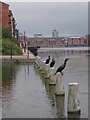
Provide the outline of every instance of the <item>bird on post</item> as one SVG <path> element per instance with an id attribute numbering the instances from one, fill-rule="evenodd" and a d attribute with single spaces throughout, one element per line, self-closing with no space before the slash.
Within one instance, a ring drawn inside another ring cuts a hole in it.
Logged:
<path id="1" fill-rule="evenodd" d="M 62 75 L 63 75 L 62 71 L 62 69 L 63 71 L 66 66 L 66 64 L 69 59 L 70 58 L 66 58 L 64 62 L 64 64 L 59 67 L 58 68 L 55 73 L 54 75 L 56 75 L 59 71 L 61 74 Z"/>
<path id="2" fill-rule="evenodd" d="M 45 63 L 45 64 L 49 64 L 51 58 L 50 57 L 49 55 L 48 58 Z"/>
<path id="3" fill-rule="evenodd" d="M 50 64 L 50 68 L 54 66 L 55 64 L 55 60 L 53 58 Z"/>

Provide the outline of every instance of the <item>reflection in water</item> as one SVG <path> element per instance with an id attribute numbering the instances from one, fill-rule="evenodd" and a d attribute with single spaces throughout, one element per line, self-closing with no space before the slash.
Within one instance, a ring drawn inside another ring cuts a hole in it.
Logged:
<path id="1" fill-rule="evenodd" d="M 47 80 L 49 79 L 45 80 L 45 87 L 47 94 L 49 91 L 49 80 Z"/>
<path id="2" fill-rule="evenodd" d="M 65 102 L 64 104 L 65 100 L 65 96 L 56 96 L 56 105 L 58 117 L 61 118 L 65 117 L 64 112 L 65 114 L 64 107 Z"/>
<path id="3" fill-rule="evenodd" d="M 86 55 L 84 54 L 88 55 L 88 50 L 67 50 L 67 55 Z"/>
<path id="4" fill-rule="evenodd" d="M 11 104 L 11 101 L 13 97 L 13 91 L 14 93 L 13 88 L 13 84 L 15 84 L 16 80 L 15 82 L 16 76 L 16 74 L 18 70 L 18 66 L 12 63 L 8 64 L 3 64 L 2 71 L 2 107 L 3 109 L 1 110 L 5 110 L 1 112 L 3 113 L 2 116 L 6 116 L 6 110 L 5 112 L 6 108 L 9 108 Z M 8 101 L 8 105 L 7 103 Z"/>
<path id="5" fill-rule="evenodd" d="M 80 120 L 80 113 L 68 113 L 68 120 L 69 120 L 70 117 L 72 120 L 74 119 L 75 120 L 75 118 L 79 118 L 77 119 Z"/>
<path id="6" fill-rule="evenodd" d="M 3 65 L 3 70 L 2 68 L 3 74 L 2 73 L 3 81 L 3 105 L 3 116 L 5 117 L 9 116 L 10 117 L 47 117 L 47 114 L 50 118 L 51 117 L 65 118 L 66 114 L 65 115 L 67 101 L 67 97 L 68 83 L 71 82 L 78 82 L 80 86 L 80 93 L 87 92 L 87 73 L 86 69 L 87 61 L 87 57 L 85 56 L 75 57 L 80 54 L 87 54 L 87 52 L 77 51 L 73 52 L 61 51 L 56 51 L 58 52 L 53 51 L 51 54 L 51 58 L 52 57 L 54 56 L 56 60 L 56 67 L 61 64 L 64 58 L 69 54 L 72 58 L 68 63 L 68 65 L 64 73 L 65 97 L 63 96 L 55 96 L 55 86 L 50 86 L 49 83 L 49 79 L 44 79 L 44 77 L 36 66 L 31 65 L 31 67 L 29 64 L 23 65 L 19 65 L 13 64 Z M 81 97 L 81 102 L 80 100 L 82 111 L 82 116 L 87 117 L 87 109 L 86 111 L 87 103 L 87 96 L 86 94 L 82 96 Z M 78 114 L 68 114 L 67 117 L 70 118 L 79 118 L 82 117 Z M 43 51 L 42 55 L 38 54 L 44 58 L 47 57 L 47 51 L 45 54 Z M 48 56 L 50 53 L 51 52 L 48 52 Z M 73 57 L 72 57 L 74 54 L 75 56 Z M 73 77 L 74 75 L 74 79 L 72 79 Z M 45 91 L 46 89 L 46 93 Z M 65 102 L 66 100 L 66 104 Z"/>
<path id="7" fill-rule="evenodd" d="M 4 64 L 2 68 L 2 86 L 3 88 L 7 86 L 8 87 L 10 88 L 12 84 L 16 78 L 16 73 L 18 69 L 18 66 L 13 64 L 13 63 L 9 64 Z"/>
<path id="8" fill-rule="evenodd" d="M 64 72 L 64 79 L 65 95 L 65 105 L 63 101 L 64 98 L 61 98 L 61 102 L 58 100 L 56 100 L 60 98 L 57 98 L 55 100 L 55 97 L 52 91 L 53 91 L 51 87 L 51 90 L 49 85 L 48 87 L 48 82 L 45 83 L 46 89 L 47 92 L 48 90 L 50 101 L 51 99 L 51 104 L 52 104 L 54 108 L 55 106 L 55 101 L 56 103 L 56 107 L 59 119 L 61 116 L 61 118 L 66 116 L 69 118 L 71 117 L 73 118 L 77 117 L 78 118 L 83 118 L 83 117 L 87 118 L 88 114 L 87 107 L 88 109 L 88 96 L 86 93 L 83 97 L 82 94 L 83 93 L 88 92 L 88 51 L 86 50 L 68 50 L 62 51 L 64 50 L 60 51 L 60 50 L 55 51 L 55 49 L 51 51 L 48 51 L 48 54 L 47 56 L 47 52 L 43 50 L 43 52 L 40 51 L 38 54 L 38 55 L 43 58 L 41 59 L 46 59 L 48 55 L 52 55 L 51 56 L 51 57 L 55 57 L 56 64 L 55 65 L 55 69 L 60 65 L 64 62 L 63 61 L 66 57 L 70 57 L 70 61 L 68 63 L 66 68 Z M 68 87 L 68 83 L 70 83 L 71 82 L 78 82 L 80 87 L 80 101 L 82 113 L 81 115 L 77 114 L 68 114 L 68 117 L 65 112 L 66 111 L 67 113 L 67 105 L 68 91 L 67 93 Z M 62 103 L 62 108 L 61 107 L 61 104 L 59 107 L 59 103 L 60 104 Z M 64 108 L 65 106 L 65 110 L 64 112 Z M 63 110 L 59 110 L 61 109 L 62 109 Z M 65 116 L 64 115 L 65 113 Z"/>
<path id="9" fill-rule="evenodd" d="M 50 81 L 49 83 L 50 79 L 45 79 L 45 76 L 44 75 L 40 74 L 42 81 L 45 86 L 45 88 L 47 95 L 50 100 L 52 111 L 53 109 L 56 114 L 55 105 L 55 86 L 51 85 L 49 85 Z"/>
<path id="10" fill-rule="evenodd" d="M 49 95 L 51 102 L 52 107 L 55 107 L 55 86 L 51 85 L 49 87 Z"/>
<path id="11" fill-rule="evenodd" d="M 37 54 L 40 56 L 44 59 L 46 59 L 49 54 L 53 59 L 54 56 L 54 60 L 57 56 L 58 57 L 62 56 L 63 57 L 71 55 L 88 55 L 88 50 L 69 50 L 65 51 L 56 51 L 42 52 L 41 51 Z"/>

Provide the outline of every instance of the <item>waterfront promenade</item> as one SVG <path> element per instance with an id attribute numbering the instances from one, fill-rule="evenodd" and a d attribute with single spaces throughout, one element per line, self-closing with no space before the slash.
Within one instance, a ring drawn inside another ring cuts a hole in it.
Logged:
<path id="1" fill-rule="evenodd" d="M 27 54 L 24 54 L 20 56 L 12 56 L 12 58 L 11 60 L 11 56 L 0 56 L 0 60 L 2 60 L 2 62 L 12 62 L 10 61 L 17 62 L 27 62 L 25 63 L 30 62 L 34 62 L 35 58 L 35 57 L 30 51 L 29 56 L 29 58 Z"/>

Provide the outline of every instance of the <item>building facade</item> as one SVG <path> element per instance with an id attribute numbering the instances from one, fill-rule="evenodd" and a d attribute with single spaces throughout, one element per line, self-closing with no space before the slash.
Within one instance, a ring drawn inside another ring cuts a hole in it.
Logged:
<path id="1" fill-rule="evenodd" d="M 16 26 L 15 19 L 11 10 L 9 10 L 9 5 L 3 2 L 0 2 L 1 10 L 0 8 L 1 18 L 1 22 L 3 27 L 7 29 L 9 28 L 12 33 L 12 37 L 13 35 L 15 38 L 15 34 Z"/>
<path id="2" fill-rule="evenodd" d="M 55 38 L 57 39 L 49 38 L 45 37 L 40 40 L 38 40 L 34 37 L 30 37 L 32 38 L 29 38 L 28 45 L 30 46 L 34 46 L 47 47 L 54 47 L 65 46 L 65 39 L 63 38 Z"/>
<path id="3" fill-rule="evenodd" d="M 0 3 L 1 9 L 2 17 L 1 15 L 2 23 L 3 27 L 8 28 L 9 28 L 9 15 L 8 17 L 9 13 L 9 5 L 5 3 L 1 2 Z"/>
<path id="4" fill-rule="evenodd" d="M 67 41 L 67 46 L 73 46 L 71 47 L 80 46 L 84 46 L 84 38 L 82 37 L 69 37 Z"/>
<path id="5" fill-rule="evenodd" d="M 52 33 L 52 38 L 58 38 L 58 32 L 55 30 L 53 30 Z"/>
<path id="6" fill-rule="evenodd" d="M 88 47 L 88 38 L 89 38 L 87 33 L 86 38 L 86 44 Z"/>

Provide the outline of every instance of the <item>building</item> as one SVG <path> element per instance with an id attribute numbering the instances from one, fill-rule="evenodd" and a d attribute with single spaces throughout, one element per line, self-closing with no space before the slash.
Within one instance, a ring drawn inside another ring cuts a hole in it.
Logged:
<path id="1" fill-rule="evenodd" d="M 9 15 L 8 17 L 9 13 L 9 5 L 5 3 L 1 2 L 0 1 L 1 11 L 0 10 L 2 22 L 3 27 L 8 28 L 9 28 Z"/>
<path id="2" fill-rule="evenodd" d="M 88 47 L 88 33 L 86 36 L 86 44 Z"/>
<path id="3" fill-rule="evenodd" d="M 42 37 L 43 37 L 41 33 L 38 33 L 34 34 L 34 37 L 38 39 L 42 39 Z"/>
<path id="4" fill-rule="evenodd" d="M 15 19 L 11 10 L 9 10 L 9 5 L 3 2 L 0 2 L 1 10 L 0 8 L 1 18 L 1 22 L 3 27 L 7 29 L 9 28 L 12 33 L 12 37 L 13 35 L 15 38 L 16 26 Z"/>
<path id="5" fill-rule="evenodd" d="M 84 38 L 82 37 L 69 37 L 67 41 L 67 46 L 73 46 L 71 47 L 80 46 L 84 46 Z"/>
<path id="6" fill-rule="evenodd" d="M 35 46 L 46 47 L 56 47 L 65 46 L 65 39 L 63 38 L 58 38 L 54 39 L 52 38 L 44 37 L 40 40 L 36 39 L 35 37 L 31 37 L 32 38 L 29 38 L 28 44 L 29 46 L 33 46 L 37 47 Z"/>
<path id="7" fill-rule="evenodd" d="M 58 32 L 55 30 L 53 30 L 52 33 L 52 38 L 58 38 Z"/>

